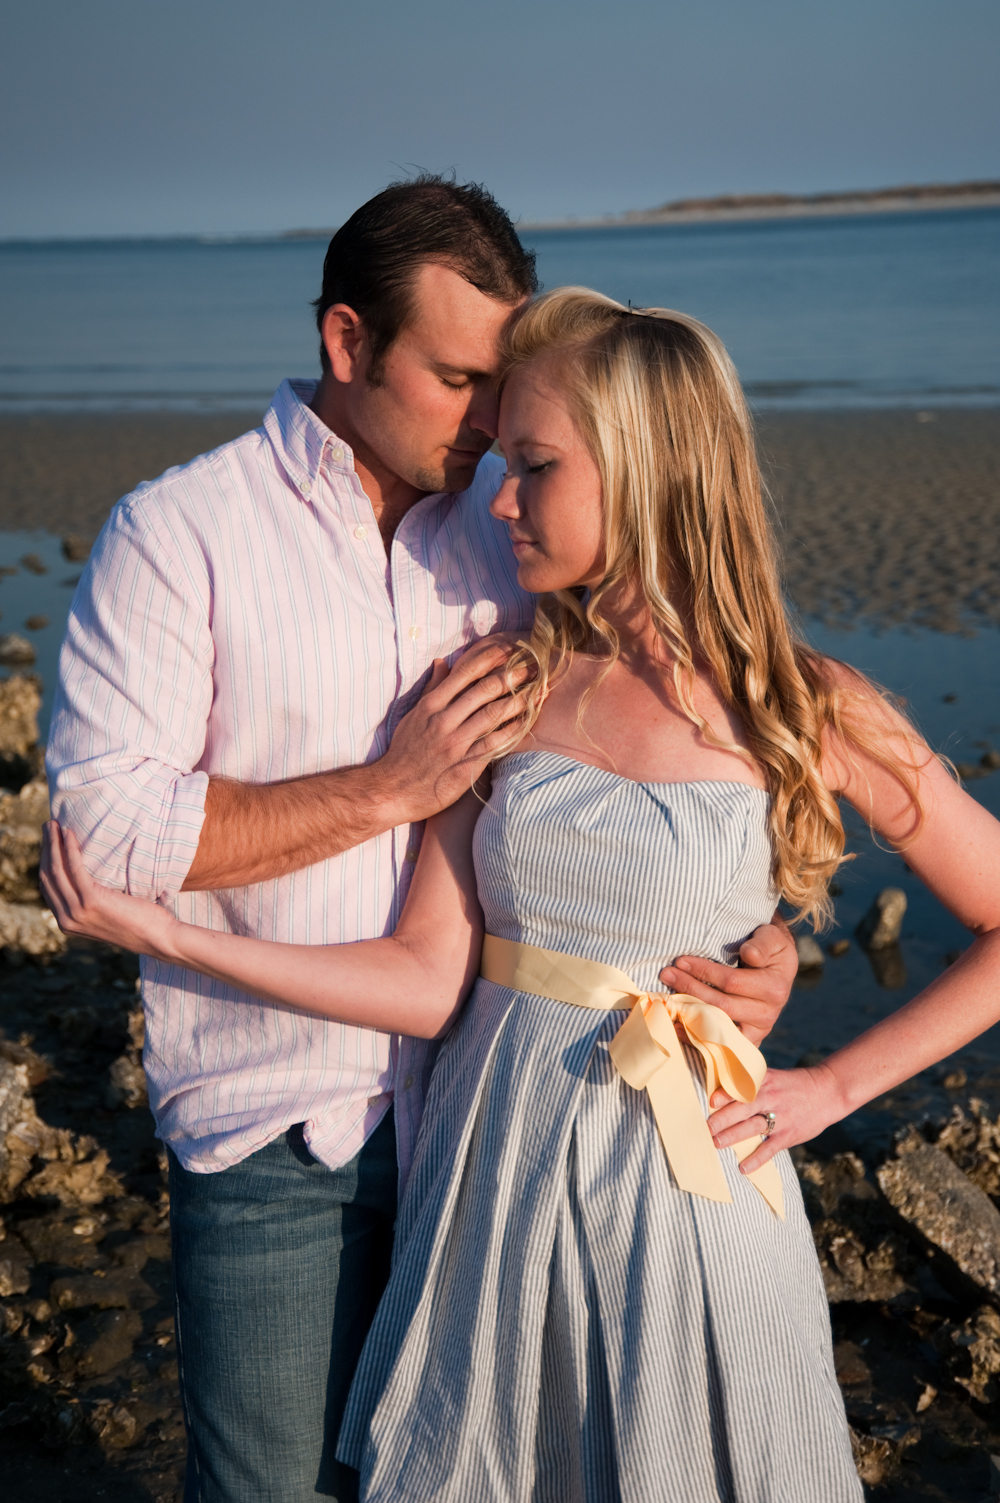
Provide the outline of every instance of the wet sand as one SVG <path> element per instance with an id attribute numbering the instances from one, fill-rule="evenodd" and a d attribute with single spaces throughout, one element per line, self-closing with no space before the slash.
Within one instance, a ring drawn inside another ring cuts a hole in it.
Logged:
<path id="1" fill-rule="evenodd" d="M 777 509 L 789 591 L 799 610 L 835 625 L 864 620 L 883 625 L 917 623 L 949 632 L 986 620 L 1000 625 L 1000 409 L 937 411 L 928 422 L 911 411 L 764 414 L 758 424 L 760 450 Z M 0 529 L 42 528 L 57 534 L 72 532 L 94 537 L 115 500 L 138 484 L 259 424 L 260 413 L 243 413 L 1 417 L 0 422 Z"/>
<path id="2" fill-rule="evenodd" d="M 94 538 L 113 504 L 143 480 L 154 479 L 170 466 L 184 463 L 261 423 L 260 411 L 192 415 L 176 413 L 0 416 L 0 530 L 42 529 L 58 534 L 73 532 Z"/>
<path id="3" fill-rule="evenodd" d="M 760 450 L 780 520 L 780 535 L 790 593 L 800 611 L 820 617 L 829 625 L 847 625 L 862 620 L 881 625 L 919 624 L 946 632 L 985 622 L 1000 623 L 1000 409 L 938 411 L 928 422 L 912 412 L 800 413 L 769 414 L 758 423 Z"/>

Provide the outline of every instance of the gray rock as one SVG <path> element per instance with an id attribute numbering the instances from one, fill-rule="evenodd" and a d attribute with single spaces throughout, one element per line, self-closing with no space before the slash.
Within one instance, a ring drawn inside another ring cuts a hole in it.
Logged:
<path id="1" fill-rule="evenodd" d="M 10 667 L 20 667 L 33 665 L 36 658 L 36 651 L 32 643 L 22 636 L 16 633 L 0 634 L 0 665 Z"/>
<path id="2" fill-rule="evenodd" d="M 30 1268 L 28 1264 L 9 1256 L 0 1257 L 0 1297 L 6 1297 L 27 1292 L 30 1286 Z"/>
<path id="3" fill-rule="evenodd" d="M 812 935 L 800 934 L 795 937 L 795 943 L 798 960 L 798 968 L 800 972 L 820 969 L 824 966 L 825 958 L 823 951 L 818 943 Z"/>
<path id="4" fill-rule="evenodd" d="M 76 1331 L 76 1344 L 80 1349 L 76 1357 L 75 1365 L 80 1376 L 94 1376 L 106 1373 L 128 1359 L 132 1353 L 134 1343 L 142 1333 L 142 1317 L 133 1310 L 113 1309 L 98 1312 L 88 1317 Z"/>
<path id="5" fill-rule="evenodd" d="M 0 1183 L 5 1178 L 10 1160 L 10 1151 L 7 1145 L 7 1136 L 20 1119 L 28 1086 L 28 1073 L 26 1067 L 13 1064 L 4 1058 L 0 1058 Z"/>
<path id="6" fill-rule="evenodd" d="M 90 1425 L 100 1446 L 105 1450 L 128 1449 L 142 1434 L 142 1429 L 135 1414 L 125 1402 L 117 1403 L 111 1399 L 98 1400 L 90 1412 Z"/>
<path id="7" fill-rule="evenodd" d="M 120 1268 L 108 1271 L 102 1276 L 98 1273 L 67 1276 L 56 1279 L 51 1286 L 49 1294 L 50 1303 L 59 1310 L 87 1309 L 147 1309 L 156 1303 L 156 1297 L 150 1287 L 133 1269 Z"/>
<path id="8" fill-rule="evenodd" d="M 36 676 L 13 675 L 0 683 L 0 752 L 25 758 L 38 741 L 37 715 L 41 702 L 41 686 Z"/>
<path id="9" fill-rule="evenodd" d="M 961 1327 L 951 1330 L 951 1343 L 958 1351 L 949 1355 L 953 1358 L 949 1364 L 956 1383 L 963 1387 L 978 1401 L 984 1404 L 994 1402 L 1000 1394 L 996 1380 L 1000 1370 L 1000 1315 L 991 1306 L 983 1306 L 965 1321 Z"/>
<path id="10" fill-rule="evenodd" d="M 48 789 L 44 779 L 36 779 L 25 784 L 17 794 L 9 793 L 0 794 L 0 897 L 10 902 L 34 902 L 38 900 L 37 870 L 40 854 L 43 824 L 50 816 Z"/>
<path id="11" fill-rule="evenodd" d="M 856 932 L 861 943 L 869 950 L 884 949 L 898 942 L 907 906 L 906 894 L 899 888 L 887 887 L 878 894 L 870 910 L 860 923 Z"/>
<path id="12" fill-rule="evenodd" d="M 32 905 L 10 903 L 0 897 L 0 948 L 4 947 L 30 955 L 58 954 L 66 949 L 66 939 L 59 929 L 54 914 L 49 910 Z"/>
<path id="13" fill-rule="evenodd" d="M 876 983 L 884 989 L 899 990 L 907 984 L 907 974 L 905 960 L 901 948 L 897 942 L 881 948 L 867 949 L 866 953 Z"/>
<path id="14" fill-rule="evenodd" d="M 28 1292 L 31 1280 L 31 1255 L 18 1236 L 9 1233 L 0 1219 L 0 1288 L 0 1297 L 7 1298 L 11 1296 Z M 46 1319 L 50 1313 L 49 1307 L 43 1303 L 42 1312 L 35 1318 Z M 29 1314 L 36 1315 L 29 1304 L 26 1308 Z M 15 1323 L 20 1323 L 19 1319 L 15 1314 Z"/>
<path id="15" fill-rule="evenodd" d="M 88 559 L 92 545 L 88 539 L 76 534 L 69 534 L 63 537 L 61 544 L 63 556 L 68 562 L 75 563 L 83 562 Z"/>
<path id="16" fill-rule="evenodd" d="M 134 1055 L 127 1053 L 115 1060 L 109 1068 L 109 1082 L 105 1092 L 105 1102 L 110 1109 L 119 1106 L 131 1108 L 148 1106 L 148 1096 L 146 1078 L 141 1064 Z"/>
<path id="17" fill-rule="evenodd" d="M 881 1189 L 895 1210 L 953 1263 L 962 1274 L 991 1296 L 1000 1292 L 1000 1214 L 989 1198 L 961 1172 L 946 1154 L 930 1143 L 901 1144 L 899 1157 L 888 1161 L 876 1172 Z"/>

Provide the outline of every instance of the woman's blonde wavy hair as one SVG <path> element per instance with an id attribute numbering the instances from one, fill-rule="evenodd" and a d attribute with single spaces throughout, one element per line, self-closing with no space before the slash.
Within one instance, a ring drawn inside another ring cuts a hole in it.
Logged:
<path id="1" fill-rule="evenodd" d="M 569 588 L 539 597 L 532 633 L 510 665 L 530 659 L 538 668 L 530 694 L 529 730 L 551 683 L 565 670 L 574 652 L 600 648 L 608 654 L 608 672 L 621 651 L 616 631 L 602 612 L 602 601 L 617 585 L 638 577 L 657 630 L 673 660 L 673 682 L 680 706 L 710 744 L 734 751 L 763 769 L 770 789 L 775 884 L 799 920 L 808 917 L 817 929 L 830 920 L 829 880 L 844 860 L 845 834 L 836 801 L 820 775 L 823 729 L 832 727 L 846 749 L 861 748 L 893 772 L 907 788 L 917 810 L 916 760 L 903 761 L 885 748 L 885 731 L 901 727 L 880 690 L 852 671 L 848 691 L 824 668 L 828 661 L 792 636 L 783 602 L 775 543 L 756 457 L 752 423 L 736 372 L 721 341 L 698 320 L 668 309 L 631 310 L 586 288 L 556 289 L 520 309 L 507 328 L 502 347 L 501 381 L 529 363 L 555 360 L 556 378 L 601 474 L 606 562 L 603 581 L 589 592 Z M 719 737 L 694 707 L 695 653 L 706 660 L 723 697 L 745 726 L 749 751 Z M 850 713 L 862 700 L 885 709 L 884 734 L 877 734 L 870 717 Z"/>

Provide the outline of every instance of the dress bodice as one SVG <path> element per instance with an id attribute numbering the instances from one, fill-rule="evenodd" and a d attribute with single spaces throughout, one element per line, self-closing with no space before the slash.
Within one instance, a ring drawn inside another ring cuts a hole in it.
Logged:
<path id="1" fill-rule="evenodd" d="M 494 769 L 493 793 L 478 822 L 474 849 L 478 888 L 489 934 L 616 965 L 642 987 L 656 988 L 660 968 L 686 952 L 733 964 L 743 940 L 774 913 L 777 896 L 773 881 L 768 794 L 743 783 L 720 781 L 668 783 L 637 782 L 545 750 L 508 755 Z"/>

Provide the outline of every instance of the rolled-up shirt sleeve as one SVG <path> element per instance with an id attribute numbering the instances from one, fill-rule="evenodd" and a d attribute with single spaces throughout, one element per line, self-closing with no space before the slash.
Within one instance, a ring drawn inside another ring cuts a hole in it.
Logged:
<path id="1" fill-rule="evenodd" d="M 88 870 L 104 883 L 156 901 L 177 894 L 191 866 L 203 823 L 208 773 L 197 768 L 204 756 L 213 689 L 210 569 L 203 550 L 182 519 L 148 503 L 141 492 L 118 504 L 101 534 L 75 593 L 60 659 L 59 679 L 46 757 L 54 817 L 78 835 Z"/>

